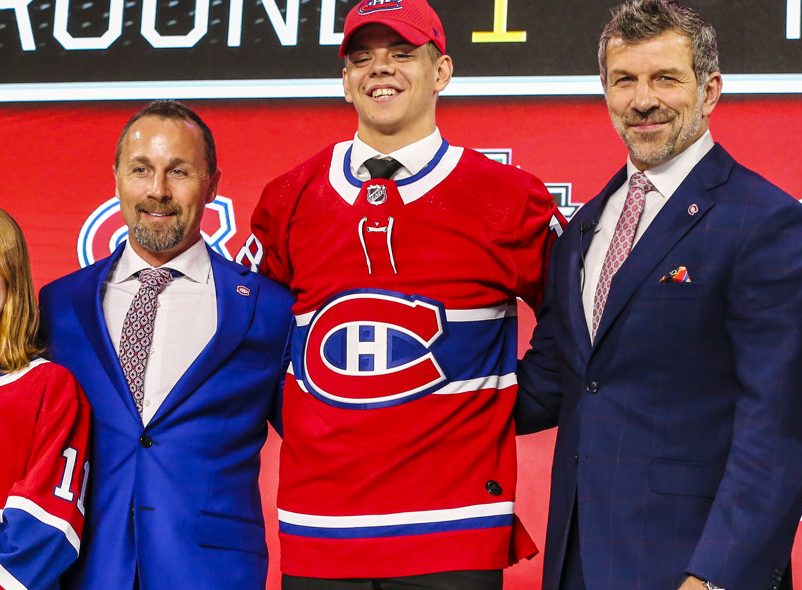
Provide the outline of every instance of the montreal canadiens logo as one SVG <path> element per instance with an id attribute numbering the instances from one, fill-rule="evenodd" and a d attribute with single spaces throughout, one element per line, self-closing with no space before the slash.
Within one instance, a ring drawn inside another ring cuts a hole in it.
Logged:
<path id="1" fill-rule="evenodd" d="M 80 230 L 77 246 L 77 254 L 81 267 L 86 267 L 107 256 L 117 248 L 128 236 L 128 229 L 122 217 L 119 198 L 113 197 L 102 204 L 91 213 Z M 207 204 L 201 226 L 202 235 L 211 248 L 228 259 L 233 259 L 227 248 L 227 243 L 237 232 L 232 199 L 218 195 L 213 202 Z"/>
<path id="2" fill-rule="evenodd" d="M 361 5 L 358 9 L 358 13 L 361 15 L 368 15 L 376 12 L 392 10 L 398 10 L 403 8 L 403 0 L 368 0 Z"/>
<path id="3" fill-rule="evenodd" d="M 330 301 L 314 315 L 309 325 L 303 353 L 303 381 L 310 393 L 329 404 L 357 409 L 401 404 L 431 393 L 446 377 L 431 348 L 445 333 L 444 309 L 438 302 L 386 291 L 360 291 L 346 293 Z"/>

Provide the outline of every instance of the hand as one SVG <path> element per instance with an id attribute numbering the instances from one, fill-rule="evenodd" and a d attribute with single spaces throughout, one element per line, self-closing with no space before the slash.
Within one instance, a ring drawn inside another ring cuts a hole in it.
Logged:
<path id="1" fill-rule="evenodd" d="M 681 585 L 678 590 L 705 590 L 704 582 L 698 578 L 694 576 L 688 576 Z"/>

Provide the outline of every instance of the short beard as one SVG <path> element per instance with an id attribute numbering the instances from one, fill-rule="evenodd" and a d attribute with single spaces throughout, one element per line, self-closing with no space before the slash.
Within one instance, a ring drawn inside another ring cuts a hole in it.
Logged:
<path id="1" fill-rule="evenodd" d="M 684 128 L 679 129 L 660 146 L 655 147 L 650 144 L 637 143 L 630 138 L 623 122 L 614 122 L 617 131 L 625 143 L 633 160 L 653 166 L 660 164 L 669 160 L 686 148 L 693 137 L 698 133 L 703 121 L 702 107 L 705 93 L 704 87 L 701 87 L 694 108 L 691 119 Z"/>
<path id="2" fill-rule="evenodd" d="M 181 222 L 177 220 L 176 224 L 160 230 L 156 230 L 147 228 L 139 221 L 133 227 L 134 237 L 139 245 L 148 250 L 158 252 L 172 249 L 180 244 L 184 237 L 185 229 Z"/>

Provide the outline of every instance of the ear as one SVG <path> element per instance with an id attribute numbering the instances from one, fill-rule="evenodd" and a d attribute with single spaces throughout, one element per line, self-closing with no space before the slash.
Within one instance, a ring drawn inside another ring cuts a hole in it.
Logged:
<path id="1" fill-rule="evenodd" d="M 112 168 L 113 175 L 115 180 L 115 195 L 119 200 L 119 188 L 118 175 L 116 166 L 113 165 Z"/>
<path id="2" fill-rule="evenodd" d="M 704 87 L 704 96 L 702 108 L 703 114 L 708 117 L 712 112 L 720 98 L 722 93 L 723 81 L 720 72 L 714 72 L 709 75 Z"/>
<path id="3" fill-rule="evenodd" d="M 438 58 L 436 65 L 436 73 L 437 75 L 435 83 L 435 89 L 438 93 L 445 89 L 449 83 L 453 75 L 453 61 L 449 55 L 443 55 Z"/>
<path id="4" fill-rule="evenodd" d="M 219 169 L 211 176 L 209 183 L 208 193 L 206 199 L 206 204 L 210 203 L 215 199 L 217 195 L 217 191 L 219 183 L 221 176 L 221 170 Z"/>
<path id="5" fill-rule="evenodd" d="M 343 84 L 344 96 L 347 103 L 353 103 L 352 93 L 350 85 L 350 82 L 348 78 L 348 74 L 347 67 L 344 67 L 342 71 Z"/>

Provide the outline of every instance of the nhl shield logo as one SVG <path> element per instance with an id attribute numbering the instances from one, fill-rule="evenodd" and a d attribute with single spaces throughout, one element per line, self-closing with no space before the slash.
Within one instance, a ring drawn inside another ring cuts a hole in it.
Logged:
<path id="1" fill-rule="evenodd" d="M 386 202 L 388 197 L 386 187 L 383 185 L 369 185 L 367 188 L 367 200 L 369 204 L 376 205 L 380 205 Z"/>

